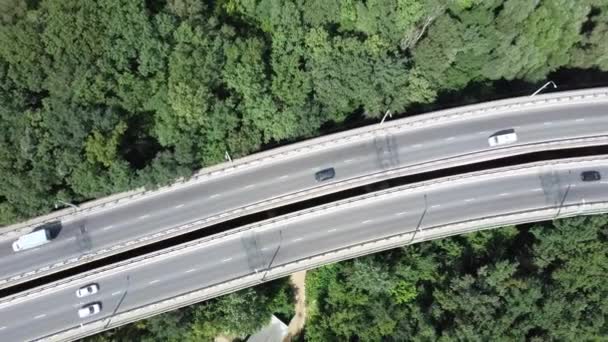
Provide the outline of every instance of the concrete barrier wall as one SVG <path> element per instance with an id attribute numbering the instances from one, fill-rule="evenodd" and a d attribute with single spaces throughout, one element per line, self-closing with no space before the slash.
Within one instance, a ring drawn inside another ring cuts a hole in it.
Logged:
<path id="1" fill-rule="evenodd" d="M 549 107 L 608 102 L 608 87 L 553 93 L 531 97 L 520 97 L 489 102 L 443 110 L 385 122 L 383 125 L 376 124 L 325 136 L 296 143 L 236 159 L 232 163 L 226 162 L 202 169 L 187 179 L 180 178 L 170 185 L 153 190 L 137 189 L 83 203 L 79 207 L 77 212 L 71 208 L 60 210 L 19 223 L 0 228 L 0 239 L 9 234 L 13 237 L 26 233 L 34 227 L 50 221 L 54 221 L 76 216 L 84 216 L 96 211 L 109 209 L 114 206 L 124 204 L 134 200 L 157 195 L 162 193 L 210 179 L 220 177 L 242 169 L 256 167 L 272 165 L 276 161 L 308 153 L 312 153 L 338 145 L 352 143 L 359 140 L 372 137 L 376 134 L 393 134 L 407 130 L 415 129 L 455 121 L 465 120 L 473 117 L 497 115 Z"/>
<path id="2" fill-rule="evenodd" d="M 462 221 L 440 226 L 425 228 L 417 232 L 409 232 L 349 246 L 340 247 L 322 254 L 314 255 L 288 264 L 275 266 L 265 272 L 256 273 L 168 299 L 115 315 L 110 322 L 106 319 L 90 323 L 83 326 L 53 335 L 51 340 L 69 340 L 98 332 L 106 326 L 110 328 L 166 311 L 234 291 L 266 281 L 284 276 L 300 270 L 314 268 L 322 265 L 395 247 L 468 232 L 498 227 L 506 225 L 545 220 L 561 217 L 602 213 L 608 212 L 608 197 L 605 201 L 594 203 L 581 203 L 558 207 L 544 207 L 518 212 L 508 212 L 498 216 Z M 586 166 L 608 162 L 608 155 L 575 159 L 548 161 L 516 166 L 495 170 L 488 170 L 384 190 L 278 217 L 184 244 L 164 251 L 160 251 L 95 270 L 5 298 L 0 301 L 0 308 L 7 307 L 29 298 L 51 294 L 56 291 L 79 282 L 92 282 L 97 277 L 123 271 L 135 267 L 204 247 L 225 237 L 243 233 L 253 230 L 262 230 L 310 215 L 318 215 L 354 205 L 359 205 L 394 196 L 400 196 L 407 192 L 422 191 L 427 187 L 450 186 L 460 183 L 478 179 L 537 172 L 539 168 L 548 166 L 565 167 L 569 165 Z"/>
<path id="3" fill-rule="evenodd" d="M 374 134 L 396 134 L 429 126 L 481 116 L 502 115 L 509 113 L 554 106 L 576 105 L 594 103 L 608 103 L 608 88 L 592 89 L 549 94 L 532 98 L 528 97 L 509 99 L 439 111 L 408 118 L 386 122 L 382 125 L 374 125 L 309 140 L 241 158 L 231 163 L 224 163 L 200 170 L 190 179 L 180 179 L 168 186 L 152 191 L 141 189 L 118 194 L 82 204 L 77 212 L 72 208 L 62 210 L 21 223 L 0 228 L 0 239 L 13 239 L 32 230 L 36 226 L 46 222 L 83 216 L 114 208 L 142 198 L 147 198 L 218 177 L 222 177 L 242 169 L 264 166 L 283 159 L 320 151 L 338 144 L 348 144 L 375 136 Z M 238 208 L 234 208 L 218 214 L 200 219 L 181 226 L 168 227 L 165 231 L 133 238 L 103 249 L 92 250 L 88 253 L 6 278 L 0 278 L 0 289 L 116 254 L 131 249 L 142 246 L 245 215 L 335 192 L 387 179 L 433 170 L 439 167 L 446 168 L 530 152 L 608 144 L 608 135 L 602 136 L 560 140 L 542 143 L 512 146 L 437 160 L 431 162 L 396 168 L 267 199 Z"/>

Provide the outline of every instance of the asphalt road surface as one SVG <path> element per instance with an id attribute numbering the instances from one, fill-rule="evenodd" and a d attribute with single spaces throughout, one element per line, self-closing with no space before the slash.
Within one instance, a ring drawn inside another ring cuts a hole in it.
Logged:
<path id="1" fill-rule="evenodd" d="M 138 200 L 75 220 L 63 222 L 63 226 L 54 240 L 50 243 L 37 248 L 16 253 L 11 250 L 12 240 L 0 241 L 0 279 L 4 279 L 91 252 L 166 230 L 171 227 L 179 225 L 250 204 L 317 186 L 314 176 L 315 171 L 334 166 L 336 173 L 335 182 L 388 169 L 421 163 L 490 149 L 487 140 L 488 136 L 502 129 L 515 127 L 519 139 L 518 144 L 522 144 L 604 134 L 608 126 L 607 105 L 582 105 L 534 110 L 487 118 L 474 119 L 409 131 L 396 135 L 380 136 L 349 145 L 336 146 L 318 153 L 304 154 L 278 162 L 271 166 L 238 171 L 213 180 Z"/>
<path id="2" fill-rule="evenodd" d="M 608 160 L 590 167 L 581 167 L 574 164 L 558 166 L 545 166 L 510 176 L 493 176 L 469 179 L 464 183 L 437 183 L 427 188 L 388 197 L 364 205 L 360 204 L 328 213 L 311 215 L 269 228 L 260 228 L 221 239 L 203 248 L 109 276 L 100 277 L 94 281 L 100 285 L 100 292 L 84 299 L 78 299 L 75 295 L 77 285 L 0 309 L 0 341 L 19 341 L 39 338 L 90 321 L 108 317 L 115 311 L 121 312 L 225 281 L 245 276 L 268 267 L 274 254 L 273 267 L 354 244 L 415 230 L 426 208 L 420 229 L 445 224 L 527 210 L 558 206 L 564 204 L 607 200 L 608 188 Z M 103 309 L 98 315 L 85 319 L 78 319 L 77 310 L 85 303 L 102 301 Z M 580 172 L 591 169 L 598 170 L 602 176 L 602 181 L 581 182 Z"/>

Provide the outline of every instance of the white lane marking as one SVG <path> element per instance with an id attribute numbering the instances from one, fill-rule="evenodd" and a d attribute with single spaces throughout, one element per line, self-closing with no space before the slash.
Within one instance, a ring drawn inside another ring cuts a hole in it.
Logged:
<path id="1" fill-rule="evenodd" d="M 451 141 L 455 139 L 455 137 L 449 137 L 444 140 L 448 141 Z"/>
<path id="2" fill-rule="evenodd" d="M 548 126 L 548 125 L 552 125 L 552 122 L 544 122 L 543 125 Z"/>
<path id="3" fill-rule="evenodd" d="M 148 214 L 145 215 L 143 215 L 138 218 L 141 219 L 145 219 L 151 216 Z"/>
<path id="4" fill-rule="evenodd" d="M 338 229 L 333 228 L 335 229 L 331 229 L 326 232 L 330 233 L 335 231 Z"/>
<path id="5" fill-rule="evenodd" d="M 211 198 L 209 199 L 218 197 L 221 195 L 219 194 L 214 194 L 208 197 Z"/>
<path id="6" fill-rule="evenodd" d="M 406 211 L 401 211 L 403 212 L 399 212 L 394 215 L 398 216 L 401 216 L 407 213 Z"/>
<path id="7" fill-rule="evenodd" d="M 353 161 L 353 159 L 347 159 L 342 162 L 346 163 L 349 163 Z"/>
<path id="8" fill-rule="evenodd" d="M 47 316 L 45 315 L 47 314 L 41 314 L 36 316 L 35 315 L 34 319 L 39 319 Z"/>
<path id="9" fill-rule="evenodd" d="M 154 284 L 160 281 L 161 280 L 154 280 L 149 282 L 150 286 L 152 284 Z"/>
<path id="10" fill-rule="evenodd" d="M 264 251 L 268 249 L 268 247 L 265 247 L 261 248 L 261 251 Z"/>
<path id="11" fill-rule="evenodd" d="M 482 131 L 477 133 L 480 135 L 485 135 L 489 133 L 486 131 Z"/>
<path id="12" fill-rule="evenodd" d="M 369 219 L 370 220 L 365 220 L 360 223 L 364 224 L 371 223 L 373 220 Z"/>
<path id="13" fill-rule="evenodd" d="M 185 204 L 181 204 L 174 206 L 175 209 L 177 209 L 185 206 Z"/>
<path id="14" fill-rule="evenodd" d="M 227 262 L 232 260 L 234 258 L 231 257 L 229 258 L 224 259 L 220 262 Z"/>
<path id="15" fill-rule="evenodd" d="M 421 147 L 424 145 L 422 144 L 415 144 L 413 145 L 412 146 L 412 147 L 417 148 Z"/>
<path id="16" fill-rule="evenodd" d="M 280 177 L 278 178 L 280 179 L 285 179 L 289 177 L 289 175 L 284 175 Z"/>
<path id="17" fill-rule="evenodd" d="M 540 192 L 544 190 L 541 188 L 536 188 L 531 190 L 534 192 Z"/>
<path id="18" fill-rule="evenodd" d="M 507 192 L 499 194 L 499 196 L 506 196 L 510 195 L 510 193 Z"/>
<path id="19" fill-rule="evenodd" d="M 582 122 L 586 120 L 583 118 L 579 118 L 574 121 L 578 122 Z"/>
<path id="20" fill-rule="evenodd" d="M 184 272 L 186 273 L 190 273 L 196 271 L 196 269 L 190 269 L 186 271 Z"/>
<path id="21" fill-rule="evenodd" d="M 6 326 L 2 326 L 1 328 L 0 326 L 0 330 L 2 330 L 6 329 Z"/>
<path id="22" fill-rule="evenodd" d="M 245 186 L 245 189 L 249 189 L 255 187 L 255 184 L 252 184 Z"/>
<path id="23" fill-rule="evenodd" d="M 464 200 L 466 201 L 464 202 L 471 202 L 475 200 L 475 198 L 469 198 Z"/>
<path id="24" fill-rule="evenodd" d="M 439 204 L 434 204 L 436 205 L 432 205 L 431 208 L 436 208 L 442 206 Z"/>
<path id="25" fill-rule="evenodd" d="M 107 230 L 112 229 L 116 226 L 112 225 L 110 225 L 105 227 L 104 226 L 103 230 Z"/>
<path id="26" fill-rule="evenodd" d="M 302 240 L 302 238 L 295 238 L 297 239 L 293 239 L 292 242 L 297 242 Z"/>
<path id="27" fill-rule="evenodd" d="M 115 291 L 117 292 L 113 292 L 111 295 L 111 296 L 115 296 L 121 293 L 121 291 Z"/>

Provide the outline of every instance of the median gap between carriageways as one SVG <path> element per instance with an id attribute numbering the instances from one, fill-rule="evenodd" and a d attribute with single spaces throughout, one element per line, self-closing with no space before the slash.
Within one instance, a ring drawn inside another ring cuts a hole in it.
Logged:
<path id="1" fill-rule="evenodd" d="M 361 195 L 394 187 L 462 174 L 491 169 L 543 161 L 608 154 L 608 145 L 597 146 L 537 152 L 455 167 L 437 170 L 385 180 L 331 194 L 321 196 L 307 200 L 251 214 L 216 224 L 177 236 L 110 256 L 35 279 L 0 290 L 0 298 L 8 296 L 49 283 L 73 276 L 93 269 L 102 267 L 160 250 L 165 249 L 184 243 L 271 218 Z"/>

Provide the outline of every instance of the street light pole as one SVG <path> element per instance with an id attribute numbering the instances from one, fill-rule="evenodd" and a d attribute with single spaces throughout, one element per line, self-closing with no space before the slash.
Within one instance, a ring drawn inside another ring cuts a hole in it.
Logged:
<path id="1" fill-rule="evenodd" d="M 387 110 L 382 119 L 381 120 L 380 125 L 382 125 L 387 117 L 387 116 L 391 118 L 392 118 L 392 114 L 391 114 L 390 110 Z"/>
<path id="2" fill-rule="evenodd" d="M 550 81 L 546 83 L 531 95 L 529 96 L 532 97 L 533 97 L 539 93 L 549 85 L 553 85 L 554 90 L 558 86 L 552 81 Z"/>
<path id="3" fill-rule="evenodd" d="M 55 209 L 58 209 L 59 205 L 57 204 L 63 204 L 64 206 L 68 206 L 73 208 L 76 211 L 78 211 L 79 208 L 75 205 L 71 203 L 65 201 L 59 200 L 57 200 L 57 201 L 54 206 L 55 206 Z"/>

